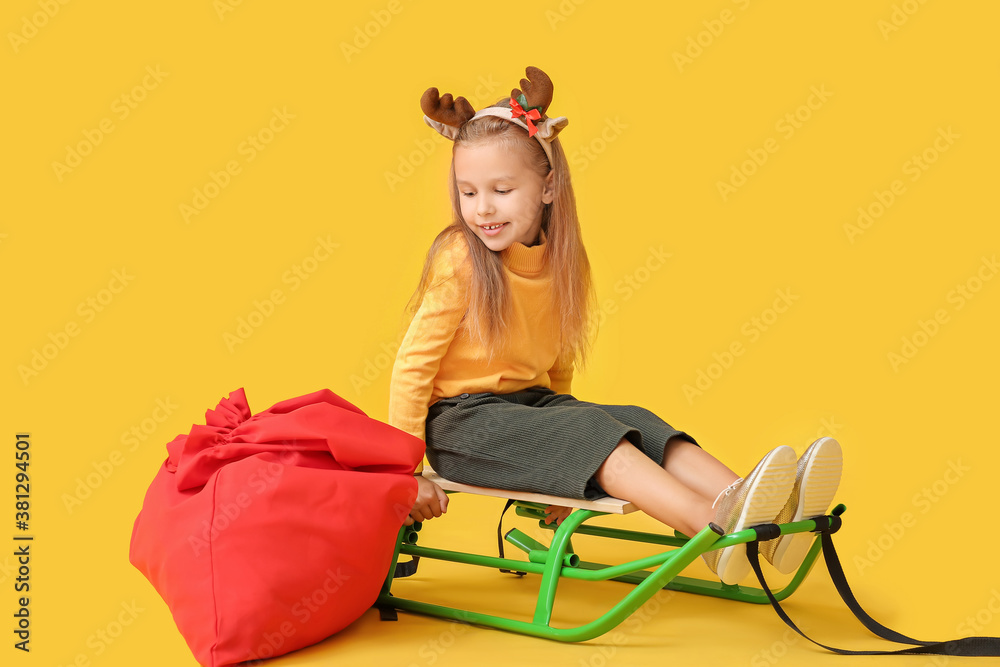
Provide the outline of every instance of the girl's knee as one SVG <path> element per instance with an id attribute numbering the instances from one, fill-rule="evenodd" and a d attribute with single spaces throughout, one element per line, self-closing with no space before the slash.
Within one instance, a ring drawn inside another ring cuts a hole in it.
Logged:
<path id="1" fill-rule="evenodd" d="M 614 479 L 618 478 L 632 466 L 637 457 L 645 456 L 627 438 L 623 437 L 595 473 L 595 478 L 601 486 L 607 488 L 606 483 L 613 483 Z"/>
<path id="2" fill-rule="evenodd" d="M 610 453 L 605 462 L 616 460 L 628 460 L 636 454 L 641 454 L 640 450 L 626 437 L 622 437 L 616 446 Z"/>

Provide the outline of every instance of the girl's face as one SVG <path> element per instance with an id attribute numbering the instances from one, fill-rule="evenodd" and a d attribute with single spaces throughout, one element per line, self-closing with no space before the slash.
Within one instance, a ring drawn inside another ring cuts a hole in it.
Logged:
<path id="1" fill-rule="evenodd" d="M 530 168 L 525 157 L 517 151 L 510 155 L 498 142 L 487 142 L 476 146 L 457 145 L 454 154 L 454 165 L 462 215 L 467 225 L 490 250 L 499 252 L 518 242 L 530 247 L 538 241 L 544 205 L 553 202 L 554 193 L 552 169 L 544 179 Z"/>

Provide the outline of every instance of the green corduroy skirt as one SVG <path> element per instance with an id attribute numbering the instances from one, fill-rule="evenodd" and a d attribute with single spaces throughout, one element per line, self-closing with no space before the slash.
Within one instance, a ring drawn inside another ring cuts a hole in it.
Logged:
<path id="1" fill-rule="evenodd" d="M 662 464 L 666 444 L 673 436 L 698 444 L 691 436 L 675 429 L 647 409 L 631 405 L 606 405 L 580 401 L 568 394 L 557 394 L 548 388 L 534 387 L 510 394 L 474 393 L 441 399 L 430 406 L 426 424 L 427 458 L 437 473 L 452 481 L 486 487 L 541 493 L 580 499 L 591 499 L 607 495 L 594 478 L 597 470 L 622 439 L 626 439 L 658 464 Z"/>

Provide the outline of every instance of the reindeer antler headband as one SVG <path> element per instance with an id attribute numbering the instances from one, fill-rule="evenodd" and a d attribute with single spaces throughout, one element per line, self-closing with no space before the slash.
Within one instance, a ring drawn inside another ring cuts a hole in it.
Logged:
<path id="1" fill-rule="evenodd" d="M 439 97 L 438 88 L 433 87 L 426 90 L 420 101 L 426 123 L 444 136 L 454 141 L 464 123 L 483 116 L 495 116 L 513 122 L 528 131 L 528 135 L 537 139 L 548 157 L 549 163 L 553 164 L 551 142 L 568 123 L 567 117 L 547 118 L 544 114 L 552 99 L 553 85 L 549 77 L 540 68 L 528 66 L 525 71 L 527 78 L 520 79 L 520 85 L 524 92 L 516 88 L 511 90 L 510 107 L 486 107 L 477 112 L 464 97 L 453 98 L 449 92 Z"/>

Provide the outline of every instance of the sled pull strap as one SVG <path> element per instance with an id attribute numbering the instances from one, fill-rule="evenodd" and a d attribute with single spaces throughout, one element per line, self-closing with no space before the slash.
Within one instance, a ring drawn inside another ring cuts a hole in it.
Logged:
<path id="1" fill-rule="evenodd" d="M 403 578 L 411 576 L 417 572 L 420 556 L 412 556 L 410 561 L 406 562 L 397 562 L 393 574 L 393 578 Z"/>
<path id="2" fill-rule="evenodd" d="M 761 587 L 778 615 L 790 628 L 809 641 L 834 653 L 848 655 L 930 654 L 958 656 L 1000 656 L 1000 637 L 970 637 L 940 642 L 931 642 L 914 639 L 890 629 L 876 621 L 861 607 L 849 586 L 841 563 L 834 547 L 831 534 L 840 528 L 841 520 L 839 516 L 815 518 L 823 549 L 824 558 L 834 584 L 842 599 L 858 620 L 876 636 L 892 642 L 913 645 L 908 648 L 888 651 L 865 650 L 861 651 L 836 648 L 818 642 L 809 637 L 798 628 L 782 608 L 767 585 L 760 566 L 758 548 L 759 540 L 773 539 L 773 531 L 767 528 L 768 524 L 753 527 L 759 538 L 747 543 L 747 556 Z"/>
<path id="3" fill-rule="evenodd" d="M 499 557 L 504 558 L 504 543 L 502 527 L 502 523 L 504 515 L 515 502 L 515 499 L 508 499 L 502 511 L 501 511 L 497 529 L 498 549 Z M 501 568 L 499 568 L 500 572 L 505 573 L 511 573 L 520 576 L 526 575 L 526 572 Z"/>
<path id="4" fill-rule="evenodd" d="M 387 605 L 379 604 L 375 604 L 376 608 L 378 609 L 381 621 L 398 621 L 398 614 L 395 608 Z"/>

